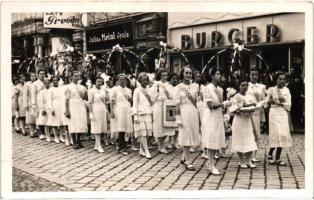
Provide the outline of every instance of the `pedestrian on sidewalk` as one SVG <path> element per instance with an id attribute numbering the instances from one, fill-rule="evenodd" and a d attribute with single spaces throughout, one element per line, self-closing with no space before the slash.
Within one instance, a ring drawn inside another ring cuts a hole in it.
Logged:
<path id="1" fill-rule="evenodd" d="M 84 102 L 84 98 L 86 97 L 87 93 L 87 89 L 83 86 L 78 83 L 79 78 L 81 74 L 77 71 L 73 71 L 72 74 L 72 82 L 68 87 L 66 90 L 65 95 L 66 112 L 65 113 L 66 117 L 69 118 L 68 129 L 69 127 L 69 132 L 71 135 L 73 142 L 73 149 L 77 149 L 85 147 L 82 144 L 80 139 L 82 135 L 88 131 L 87 128 L 87 119 L 86 108 Z"/>
<path id="2" fill-rule="evenodd" d="M 254 98 L 256 103 L 259 104 L 264 105 L 264 101 L 266 96 L 266 86 L 263 84 L 258 83 L 259 73 L 258 69 L 257 68 L 253 68 L 251 69 L 250 70 L 250 81 L 248 85 L 248 89 L 247 94 L 249 94 Z M 264 114 L 262 105 L 261 107 L 256 108 L 252 116 L 254 128 L 256 133 L 257 137 L 260 138 L 261 132 L 261 123 L 262 115 Z M 256 158 L 257 151 L 253 151 L 252 161 L 253 163 L 257 163 L 261 161 Z"/>
<path id="3" fill-rule="evenodd" d="M 175 128 L 165 126 L 163 122 L 164 118 L 163 117 L 165 111 L 166 113 L 165 107 L 164 105 L 169 101 L 173 101 L 173 95 L 169 92 L 171 92 L 171 85 L 167 82 L 168 78 L 168 73 L 165 68 L 160 68 L 158 71 L 155 82 L 151 89 L 152 99 L 154 103 L 153 108 L 153 130 L 154 138 L 157 139 L 158 145 L 158 151 L 161 153 L 167 154 L 168 152 L 166 149 L 165 144 L 165 140 L 167 136 L 169 137 L 175 135 Z"/>
<path id="4" fill-rule="evenodd" d="M 58 86 L 60 78 L 56 76 L 52 78 L 52 87 L 49 88 L 48 93 L 47 101 L 48 105 L 48 114 L 47 125 L 50 126 L 54 135 L 54 142 L 57 143 L 64 142 L 63 136 L 61 132 L 60 133 L 60 128 L 63 124 L 62 119 L 62 113 L 61 108 L 62 104 L 61 97 L 61 88 L 59 87 Z"/>
<path id="5" fill-rule="evenodd" d="M 207 168 L 211 174 L 216 175 L 220 175 L 220 173 L 215 166 L 215 162 L 214 157 L 216 152 L 225 147 L 225 134 L 223 114 L 223 89 L 218 86 L 221 79 L 221 74 L 219 69 L 212 67 L 209 71 L 210 83 L 205 87 L 204 92 L 204 102 L 206 106 L 204 112 L 202 123 L 202 140 L 203 146 L 205 153 L 208 158 Z"/>
<path id="6" fill-rule="evenodd" d="M 197 104 L 196 98 L 198 91 L 198 87 L 194 84 L 191 83 L 192 77 L 192 70 L 189 66 L 185 66 L 180 73 L 180 78 L 184 81 L 177 86 L 177 91 L 176 98 L 180 106 L 180 115 L 177 115 L 177 122 L 179 126 L 178 144 L 183 148 L 183 154 L 181 159 L 181 163 L 185 165 L 187 170 L 195 170 L 194 165 L 193 167 L 192 160 L 190 150 L 191 147 L 200 145 L 199 118 L 199 114 L 197 108 Z"/>
<path id="7" fill-rule="evenodd" d="M 16 85 L 15 90 L 15 111 L 15 116 L 17 119 L 17 121 L 18 125 L 24 136 L 27 135 L 25 128 L 25 118 L 26 114 L 23 100 L 24 94 L 25 81 L 25 77 L 24 75 L 20 75 L 19 78 L 19 83 Z"/>
<path id="8" fill-rule="evenodd" d="M 291 106 L 291 97 L 289 89 L 285 85 L 286 78 L 284 72 L 277 72 L 275 79 L 277 83 L 276 86 L 270 88 L 267 92 L 266 102 L 270 103 L 269 122 L 269 142 L 270 150 L 267 157 L 269 164 L 276 164 L 281 166 L 285 166 L 286 164 L 285 162 L 280 160 L 282 149 L 291 147 L 292 142 L 289 125 L 289 114 Z M 277 147 L 275 162 L 273 159 L 273 152 Z"/>
<path id="9" fill-rule="evenodd" d="M 142 156 L 146 157 L 148 159 L 152 158 L 151 157 L 148 147 L 148 143 L 147 138 L 152 135 L 152 131 L 153 127 L 152 122 L 152 105 L 153 103 L 150 95 L 147 89 L 147 85 L 149 84 L 149 79 L 148 75 L 144 72 L 143 72 L 139 74 L 138 78 L 138 82 L 140 83 L 136 89 L 135 90 L 133 96 L 133 104 L 134 126 L 134 130 L 135 138 L 139 138 L 140 143 L 140 147 L 139 154 Z"/>
<path id="10" fill-rule="evenodd" d="M 111 126 L 111 131 L 116 134 L 117 134 L 118 152 L 122 153 L 124 155 L 128 155 L 126 140 L 126 134 L 130 135 L 131 134 L 133 133 L 133 126 L 131 109 L 132 93 L 130 89 L 126 87 L 127 85 L 127 78 L 125 74 L 119 74 L 118 76 L 119 86 L 115 87 L 113 91 L 112 92 L 112 98 L 111 107 L 112 111 L 111 113 L 111 117 L 114 121 Z"/>
<path id="11" fill-rule="evenodd" d="M 101 134 L 106 134 L 108 129 L 107 126 L 107 105 L 109 102 L 109 98 L 108 94 L 105 89 L 101 87 L 103 83 L 103 80 L 100 76 L 96 78 L 95 86 L 91 89 L 90 89 L 88 93 L 89 113 L 89 117 L 91 121 L 91 132 L 95 137 L 95 143 L 94 150 L 99 151 L 97 152 L 103 153 L 104 151 L 102 147 L 101 140 Z"/>
<path id="12" fill-rule="evenodd" d="M 23 97 L 23 101 L 26 114 L 26 123 L 29 127 L 30 131 L 30 137 L 33 138 L 35 137 L 36 121 L 36 113 L 32 110 L 31 95 L 31 90 L 35 81 L 36 81 L 36 73 L 32 72 L 33 73 L 30 73 L 29 81 L 25 84 L 24 88 Z"/>
<path id="13" fill-rule="evenodd" d="M 240 159 L 239 166 L 241 168 L 253 168 L 257 167 L 251 161 L 253 151 L 258 150 L 256 140 L 258 139 L 255 135 L 253 126 L 252 115 L 253 111 L 254 113 L 256 103 L 251 95 L 246 94 L 248 87 L 248 80 L 245 78 L 240 78 L 239 83 L 239 92 L 233 97 L 232 101 L 232 105 L 230 108 L 230 112 L 233 112 L 235 115 L 232 124 L 232 141 L 231 152 L 237 153 Z"/>
<path id="14" fill-rule="evenodd" d="M 50 128 L 47 123 L 48 117 L 48 92 L 50 85 L 50 80 L 47 78 L 44 79 L 44 84 L 45 88 L 39 92 L 37 100 L 38 109 L 37 125 L 38 125 L 40 130 L 44 130 L 45 131 L 41 133 L 44 134 L 47 142 L 51 142 L 50 132 Z"/>

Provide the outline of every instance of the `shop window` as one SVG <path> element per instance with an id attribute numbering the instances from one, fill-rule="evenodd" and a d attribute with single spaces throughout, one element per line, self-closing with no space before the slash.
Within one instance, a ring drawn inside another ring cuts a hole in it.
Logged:
<path id="1" fill-rule="evenodd" d="M 194 68 L 196 70 L 201 71 L 202 69 L 202 54 L 200 53 L 196 54 L 190 54 L 186 55 L 186 56 L 190 63 L 192 68 Z"/>
<path id="2" fill-rule="evenodd" d="M 288 72 L 288 47 L 286 46 L 277 46 L 275 47 L 266 47 L 262 49 L 262 56 L 266 61 L 267 62 L 271 72 L 276 72 L 274 71 L 280 70 Z M 265 67 L 264 65 L 263 67 Z"/>

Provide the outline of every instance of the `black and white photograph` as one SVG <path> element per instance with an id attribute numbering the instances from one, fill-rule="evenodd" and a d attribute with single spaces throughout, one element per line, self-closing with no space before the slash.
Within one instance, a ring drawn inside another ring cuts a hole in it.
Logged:
<path id="1" fill-rule="evenodd" d="M 11 93 L 6 95 L 7 100 L 6 117 L 10 119 L 7 135 L 11 138 L 11 188 L 13 193 L 56 192 L 60 193 L 77 192 L 108 192 L 186 192 L 241 191 L 244 198 L 247 191 L 257 191 L 260 197 L 268 193 L 290 191 L 298 192 L 308 189 L 305 184 L 307 165 L 312 163 L 313 155 L 306 156 L 308 134 L 312 135 L 305 126 L 307 118 L 306 111 L 306 81 L 309 75 L 306 52 L 307 40 L 305 12 L 244 11 L 238 10 L 221 12 L 192 10 L 154 12 L 145 10 L 128 12 L 124 8 L 121 12 L 107 11 L 104 6 L 103 11 L 87 12 L 48 12 L 46 7 L 43 12 L 10 12 L 10 19 L 10 50 L 11 66 L 5 83 Z"/>

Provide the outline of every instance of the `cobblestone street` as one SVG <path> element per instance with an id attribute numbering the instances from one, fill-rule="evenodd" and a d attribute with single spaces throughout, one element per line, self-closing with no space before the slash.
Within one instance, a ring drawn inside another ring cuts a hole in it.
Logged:
<path id="1" fill-rule="evenodd" d="M 37 138 L 26 137 L 19 134 L 13 133 L 13 191 L 123 191 L 146 190 L 193 190 L 254 189 L 297 189 L 304 188 L 304 135 L 300 134 L 293 134 L 294 143 L 292 148 L 283 150 L 282 159 L 287 162 L 287 166 L 283 167 L 279 167 L 275 165 L 270 165 L 266 163 L 267 143 L 267 135 L 262 135 L 261 149 L 258 152 L 257 158 L 263 161 L 254 169 L 240 169 L 238 166 L 238 158 L 235 154 L 228 158 L 222 158 L 217 161 L 217 167 L 223 175 L 217 176 L 209 175 L 206 169 L 206 160 L 201 158 L 200 152 L 193 153 L 193 163 L 197 171 L 187 171 L 183 165 L 180 165 L 181 154 L 181 150 L 176 150 L 169 154 L 158 154 L 156 149 L 152 149 L 152 159 L 148 160 L 133 152 L 127 156 L 122 155 L 117 153 L 114 146 L 104 146 L 105 153 L 99 153 L 93 150 L 94 142 L 88 140 L 83 142 L 85 149 L 75 150 L 62 144 L 48 143 Z M 230 154 L 230 148 L 226 151 Z"/>

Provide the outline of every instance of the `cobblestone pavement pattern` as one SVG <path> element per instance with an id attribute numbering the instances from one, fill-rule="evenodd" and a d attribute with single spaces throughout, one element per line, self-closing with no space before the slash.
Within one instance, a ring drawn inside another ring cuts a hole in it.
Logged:
<path id="1" fill-rule="evenodd" d="M 83 142 L 85 148 L 77 150 L 67 147 L 63 144 L 48 143 L 37 138 L 26 137 L 19 134 L 13 133 L 13 167 L 18 170 L 13 170 L 13 189 L 21 189 L 18 191 L 56 191 L 62 190 L 66 191 L 70 190 L 75 191 L 123 191 L 146 190 L 187 190 L 260 189 L 295 189 L 304 188 L 304 135 L 298 134 L 293 134 L 293 138 L 294 142 L 292 147 L 283 151 L 281 159 L 287 162 L 287 166 L 281 167 L 267 164 L 266 160 L 267 150 L 267 135 L 262 135 L 261 147 L 258 152 L 257 156 L 262 162 L 257 164 L 257 168 L 253 169 L 239 169 L 238 164 L 238 157 L 234 154 L 229 158 L 220 159 L 216 161 L 216 165 L 222 174 L 219 176 L 209 175 L 206 169 L 206 160 L 201 158 L 200 152 L 193 153 L 193 163 L 197 171 L 187 171 L 183 165 L 180 165 L 181 154 L 181 150 L 176 150 L 169 154 L 158 154 L 156 149 L 151 152 L 152 159 L 148 160 L 133 152 L 127 156 L 122 155 L 117 153 L 114 146 L 104 146 L 105 153 L 99 153 L 93 150 L 94 142 L 87 140 Z M 230 147 L 226 152 L 230 154 Z M 20 188 L 19 185 L 25 185 Z"/>

